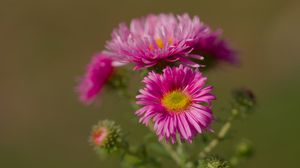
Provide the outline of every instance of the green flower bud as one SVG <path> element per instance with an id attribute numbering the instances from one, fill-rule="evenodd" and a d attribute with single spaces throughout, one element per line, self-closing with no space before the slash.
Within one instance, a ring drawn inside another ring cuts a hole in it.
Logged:
<path id="1" fill-rule="evenodd" d="M 249 143 L 251 142 L 244 141 L 240 143 L 239 143 L 236 148 L 236 155 L 243 157 L 246 157 L 247 158 L 252 156 L 253 154 L 253 149 L 251 144 Z"/>
<path id="2" fill-rule="evenodd" d="M 200 160 L 197 168 L 229 168 L 231 167 L 228 162 L 216 156 L 212 156 L 210 157 L 209 157 L 203 160 Z"/>
<path id="3" fill-rule="evenodd" d="M 245 161 L 245 160 L 250 158 L 253 154 L 254 153 L 253 150 L 252 146 L 250 142 L 246 140 L 243 140 L 243 141 L 239 143 L 236 147 L 234 156 L 230 159 L 230 162 L 232 166 L 236 166 L 240 164 L 240 163 Z"/>
<path id="4" fill-rule="evenodd" d="M 106 120 L 102 121 L 99 121 L 98 124 L 93 127 L 92 130 L 90 138 L 90 142 L 94 147 L 97 150 L 104 151 L 108 153 L 110 153 L 117 150 L 121 147 L 122 141 L 121 129 L 120 126 L 116 125 L 114 121 Z"/>
<path id="5" fill-rule="evenodd" d="M 108 79 L 108 83 L 107 83 L 110 88 L 114 89 L 118 89 L 123 90 L 121 89 L 126 89 L 128 86 L 129 79 L 127 75 L 126 69 L 118 69 L 116 70 L 115 70 L 113 74 L 109 80 Z"/>
<path id="6" fill-rule="evenodd" d="M 233 96 L 236 103 L 243 112 L 247 112 L 251 111 L 254 107 L 256 103 L 256 100 L 254 95 L 252 91 L 248 89 L 242 88 L 240 89 L 236 89 L 238 90 L 233 91 Z"/>

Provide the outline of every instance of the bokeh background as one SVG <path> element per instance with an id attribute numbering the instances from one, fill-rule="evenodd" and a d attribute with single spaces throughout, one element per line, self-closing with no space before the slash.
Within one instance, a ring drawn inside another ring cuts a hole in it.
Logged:
<path id="1" fill-rule="evenodd" d="M 194 0 L 181 1 L 177 0 L 118 0 L 112 0 L 106 1 L 96 0 L 0 0 L 0 130 L 0 167 L 5 168 L 70 168 L 80 168 L 84 167 L 95 168 L 118 167 L 119 163 L 115 157 L 104 161 L 100 161 L 87 142 L 91 125 L 95 124 L 99 119 L 108 118 L 115 119 L 130 133 L 134 141 L 145 132 L 144 126 L 132 124 L 129 120 L 134 116 L 126 102 L 117 98 L 116 94 L 106 91 L 102 97 L 102 105 L 83 106 L 78 100 L 74 88 L 76 84 L 76 78 L 84 73 L 85 66 L 89 61 L 92 54 L 104 48 L 105 41 L 109 39 L 112 29 L 120 22 L 125 21 L 151 13 L 169 12 L 180 13 L 186 12 L 192 15 L 199 15 L 203 21 L 215 28 L 220 28 L 224 29 L 224 35 L 240 52 L 242 64 L 239 68 L 224 66 L 209 73 L 210 82 L 216 87 L 215 92 L 218 97 L 217 106 L 226 106 L 231 89 L 235 87 L 244 86 L 251 88 L 255 91 L 259 102 L 258 110 L 246 120 L 236 122 L 234 132 L 237 142 L 240 137 L 246 137 L 252 141 L 255 147 L 256 156 L 241 167 L 250 168 L 283 168 L 299 167 L 300 145 L 299 124 L 300 114 L 299 97 L 300 75 L 300 45 L 300 0 L 228 0 L 224 1 Z M 230 143 L 226 142 L 220 146 L 215 150 L 225 156 L 230 153 Z M 219 115 L 220 111 L 215 111 L 215 115 Z"/>

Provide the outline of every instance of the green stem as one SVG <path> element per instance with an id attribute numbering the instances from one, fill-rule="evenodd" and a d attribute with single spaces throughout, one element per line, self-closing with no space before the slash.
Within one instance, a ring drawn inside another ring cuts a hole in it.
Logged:
<path id="1" fill-rule="evenodd" d="M 181 157 L 180 159 L 180 155 L 177 152 L 173 150 L 172 146 L 166 142 L 162 141 L 160 141 L 161 145 L 163 146 L 166 151 L 175 162 L 179 167 L 184 167 L 184 162 L 183 164 Z M 152 123 L 150 123 L 148 128 L 149 128 L 151 132 L 153 132 L 155 131 L 151 128 L 153 128 Z"/>
<path id="2" fill-rule="evenodd" d="M 222 127 L 217 135 L 217 137 L 212 140 L 211 141 L 199 154 L 199 157 L 204 158 L 219 144 L 221 140 L 223 140 L 226 135 L 229 131 L 232 125 L 232 121 L 234 120 L 238 113 L 238 111 L 237 109 L 233 109 L 232 111 L 232 115 Z"/>
<path id="3" fill-rule="evenodd" d="M 171 145 L 166 143 L 167 142 L 161 142 L 161 143 L 164 148 L 169 154 L 174 161 L 175 161 L 178 166 L 183 167 L 184 163 L 182 163 L 182 161 L 179 155 L 173 150 Z"/>

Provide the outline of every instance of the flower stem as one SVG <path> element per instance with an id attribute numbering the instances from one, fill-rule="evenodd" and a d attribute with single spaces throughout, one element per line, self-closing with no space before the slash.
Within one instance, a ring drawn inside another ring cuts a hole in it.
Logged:
<path id="1" fill-rule="evenodd" d="M 226 135 L 229 131 L 232 125 L 232 121 L 234 120 L 238 113 L 238 111 L 237 109 L 233 109 L 232 111 L 232 115 L 231 116 L 227 121 L 222 127 L 217 135 L 217 137 L 212 140 L 211 141 L 199 154 L 199 157 L 204 158 L 215 148 Z"/>
<path id="2" fill-rule="evenodd" d="M 166 142 L 162 141 L 160 141 L 161 145 L 163 146 L 165 150 L 176 163 L 179 167 L 184 167 L 184 164 L 179 154 L 174 150 L 173 149 L 171 145 Z M 152 123 L 149 123 L 149 127 L 148 127 L 151 132 L 154 132 L 153 128 Z"/>
<path id="3" fill-rule="evenodd" d="M 183 167 L 183 164 L 181 160 L 179 155 L 173 150 L 171 145 L 166 143 L 167 142 L 161 142 L 162 145 L 169 154 L 174 161 L 175 161 L 178 166 Z"/>

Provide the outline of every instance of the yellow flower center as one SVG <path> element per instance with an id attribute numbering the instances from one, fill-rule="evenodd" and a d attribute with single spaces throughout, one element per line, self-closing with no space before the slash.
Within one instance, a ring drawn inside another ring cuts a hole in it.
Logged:
<path id="1" fill-rule="evenodd" d="M 156 37 L 155 42 L 158 47 L 158 48 L 163 49 L 165 47 L 164 42 L 161 38 L 157 38 Z M 173 44 L 173 39 L 171 38 L 169 38 L 168 43 L 169 45 Z M 149 46 L 151 51 L 152 50 L 154 49 L 152 44 Z"/>
<path id="2" fill-rule="evenodd" d="M 162 103 L 164 107 L 171 111 L 176 112 L 186 109 L 187 107 L 191 102 L 189 97 L 185 93 L 181 91 L 176 90 L 171 92 L 170 92 L 164 95 L 162 99 Z"/>
<path id="3" fill-rule="evenodd" d="M 157 38 L 156 41 L 157 46 L 161 49 L 164 48 L 164 44 L 162 39 L 161 38 Z"/>

